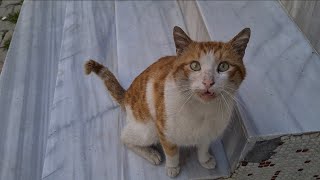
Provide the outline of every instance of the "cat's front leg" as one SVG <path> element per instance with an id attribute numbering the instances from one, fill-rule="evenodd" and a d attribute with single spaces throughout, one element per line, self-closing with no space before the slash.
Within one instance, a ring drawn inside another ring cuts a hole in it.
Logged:
<path id="1" fill-rule="evenodd" d="M 166 158 L 166 162 L 165 166 L 167 175 L 171 177 L 175 177 L 180 173 L 179 158 L 179 149 L 177 145 L 171 143 L 164 138 L 161 138 L 160 136 L 160 142 L 163 148 Z"/>
<path id="2" fill-rule="evenodd" d="M 216 165 L 216 162 L 214 156 L 209 153 L 209 148 L 211 143 L 209 142 L 204 142 L 197 145 L 197 150 L 198 160 L 203 167 L 207 169 L 214 169 Z"/>

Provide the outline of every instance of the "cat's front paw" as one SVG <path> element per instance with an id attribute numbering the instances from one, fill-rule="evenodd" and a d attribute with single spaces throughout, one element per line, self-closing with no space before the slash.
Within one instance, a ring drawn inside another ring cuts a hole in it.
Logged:
<path id="1" fill-rule="evenodd" d="M 178 167 L 166 167 L 166 172 L 168 176 L 172 178 L 177 176 L 180 172 L 180 166 L 176 166 Z"/>
<path id="2" fill-rule="evenodd" d="M 209 156 L 211 157 L 206 161 L 204 162 L 200 162 L 201 166 L 207 169 L 214 169 L 216 165 L 216 162 L 214 157 L 213 156 Z"/>
<path id="3" fill-rule="evenodd" d="M 159 165 L 161 163 L 162 159 L 160 154 L 157 150 L 151 149 L 150 149 L 149 153 L 150 151 L 148 158 L 147 156 L 147 160 L 151 163 L 155 165 Z"/>

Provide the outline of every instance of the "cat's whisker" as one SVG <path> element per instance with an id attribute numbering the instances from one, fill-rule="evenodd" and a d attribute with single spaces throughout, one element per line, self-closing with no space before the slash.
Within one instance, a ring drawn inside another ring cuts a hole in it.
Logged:
<path id="1" fill-rule="evenodd" d="M 226 105 L 229 107 L 228 103 L 227 105 L 227 101 L 226 98 L 222 95 L 224 94 L 222 94 L 225 90 L 220 86 L 216 88 L 221 89 L 221 93 L 220 94 L 222 98 L 222 99 L 220 97 L 221 101 L 222 103 L 223 101 L 221 100 L 223 99 Z M 221 104 L 222 109 L 223 107 L 221 102 Z"/>
<path id="2" fill-rule="evenodd" d="M 226 90 L 223 90 L 223 92 L 224 92 L 232 98 L 232 99 L 238 103 L 242 103 L 237 99 L 237 97 L 230 92 Z"/>
<path id="3" fill-rule="evenodd" d="M 224 96 L 222 92 L 221 94 L 223 99 L 227 107 L 227 109 L 229 112 L 227 113 L 231 113 L 231 108 L 233 107 L 230 107 L 228 102 L 227 101 L 227 100 Z"/>
<path id="4" fill-rule="evenodd" d="M 177 109 L 174 109 L 170 111 L 173 112 L 168 114 L 171 115 L 175 116 L 179 114 L 185 104 L 190 100 L 193 95 L 193 93 L 191 90 L 187 92 L 182 95 L 183 96 L 181 100 L 183 101 L 183 103 L 180 103 L 183 105 L 179 106 L 180 108 L 178 112 L 177 113 Z M 182 100 L 186 99 L 186 101 L 184 101 Z"/>
<path id="5" fill-rule="evenodd" d="M 234 92 L 238 91 L 237 90 L 231 87 L 225 86 L 223 87 L 230 90 L 232 90 Z"/>
<path id="6" fill-rule="evenodd" d="M 235 110 L 235 111 L 237 118 L 239 118 L 240 120 L 241 116 L 240 110 L 243 110 L 241 109 L 245 110 L 246 109 L 244 104 L 242 103 L 229 93 L 226 91 L 225 92 L 232 98 L 233 98 L 234 101 L 239 105 L 238 108 L 234 108 Z"/>
<path id="7" fill-rule="evenodd" d="M 177 91 L 181 94 L 184 94 L 186 92 L 191 91 L 191 89 L 185 89 L 181 90 L 179 90 Z"/>
<path id="8" fill-rule="evenodd" d="M 245 109 L 246 105 L 239 99 L 235 96 L 231 94 L 229 93 L 231 92 L 225 91 L 235 102 L 243 108 Z"/>
<path id="9" fill-rule="evenodd" d="M 224 120 L 223 109 L 222 105 L 222 101 L 220 97 L 219 100 L 218 105 L 219 109 L 222 119 L 223 120 Z"/>
<path id="10" fill-rule="evenodd" d="M 192 91 L 189 91 L 181 95 L 183 99 L 185 99 L 191 95 L 192 93 Z"/>
<path id="11" fill-rule="evenodd" d="M 183 104 L 179 110 L 177 114 L 179 114 L 184 106 L 191 98 L 194 94 L 194 92 L 191 92 L 191 94 Z"/>
<path id="12" fill-rule="evenodd" d="M 229 93 L 227 94 L 230 95 L 230 96 L 235 98 L 235 96 L 233 95 L 236 91 L 236 89 L 230 88 L 227 86 L 223 86 L 225 87 L 220 86 L 220 87 L 217 88 L 219 89 L 223 92 Z M 232 92 L 229 92 L 231 91 L 224 89 L 226 88 L 232 90 Z"/>
<path id="13" fill-rule="evenodd" d="M 244 108 L 245 108 L 245 105 L 238 99 L 237 98 L 237 97 L 233 95 L 229 92 L 225 90 L 222 89 L 226 94 L 227 95 L 231 97 L 237 104 Z"/>
<path id="14" fill-rule="evenodd" d="M 186 90 L 182 92 L 179 92 L 177 95 L 177 92 L 173 93 L 172 95 L 176 97 L 178 96 L 179 97 L 185 98 L 189 96 L 192 92 L 192 90 L 188 89 L 190 90 Z"/>
<path id="15" fill-rule="evenodd" d="M 238 90 L 230 86 L 226 85 L 223 86 L 218 86 L 217 88 L 222 90 L 226 90 L 227 89 L 231 91 L 230 94 L 231 92 L 234 93 Z"/>
<path id="16" fill-rule="evenodd" d="M 223 87 L 225 87 L 226 89 L 223 89 L 225 88 L 219 87 L 219 88 L 226 93 L 226 95 L 230 96 L 230 98 L 236 102 L 238 106 L 238 108 L 236 108 L 236 109 L 237 113 L 236 111 L 238 117 L 240 117 L 240 113 L 239 111 L 243 109 L 244 110 L 246 109 L 246 105 L 239 99 L 233 94 L 236 90 L 232 88 L 229 88 L 231 87 L 227 85 Z M 233 91 L 231 93 L 229 90 L 225 90 L 227 89 L 230 89 Z"/>

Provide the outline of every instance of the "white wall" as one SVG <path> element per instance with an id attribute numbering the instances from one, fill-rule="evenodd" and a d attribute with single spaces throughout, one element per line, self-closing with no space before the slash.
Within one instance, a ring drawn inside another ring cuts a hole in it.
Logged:
<path id="1" fill-rule="evenodd" d="M 287 11 L 296 23 L 304 33 L 318 53 L 320 53 L 320 1 L 312 0 L 307 1 L 297 0 L 279 0 L 282 5 Z"/>

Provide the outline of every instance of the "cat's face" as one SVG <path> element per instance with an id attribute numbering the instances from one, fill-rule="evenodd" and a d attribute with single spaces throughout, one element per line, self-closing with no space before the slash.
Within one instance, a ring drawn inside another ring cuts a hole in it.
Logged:
<path id="1" fill-rule="evenodd" d="M 177 49 L 178 58 L 175 64 L 175 70 L 173 74 L 175 78 L 176 83 L 179 87 L 182 93 L 186 92 L 193 93 L 193 97 L 204 103 L 207 103 L 219 96 L 230 96 L 238 89 L 246 74 L 245 68 L 242 59 L 244 55 L 244 52 L 250 37 L 250 29 L 243 29 L 237 36 L 227 43 L 219 42 L 194 42 L 180 29 L 176 29 L 174 32 L 175 41 Z"/>

